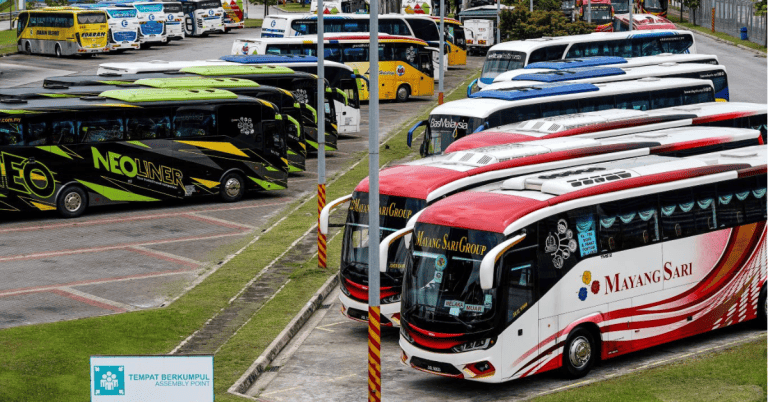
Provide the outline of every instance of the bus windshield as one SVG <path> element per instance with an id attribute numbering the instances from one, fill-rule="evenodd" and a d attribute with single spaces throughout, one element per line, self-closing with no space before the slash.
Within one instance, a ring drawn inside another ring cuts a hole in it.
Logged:
<path id="1" fill-rule="evenodd" d="M 662 5 L 660 0 L 644 0 L 644 8 L 652 10 L 655 10 L 662 9 Z"/>
<path id="2" fill-rule="evenodd" d="M 513 51 L 494 51 L 488 53 L 482 71 L 481 78 L 492 79 L 504 72 L 518 69 L 524 67 L 525 60 L 526 56 L 525 53 Z"/>
<path id="3" fill-rule="evenodd" d="M 200 5 L 200 9 L 214 9 L 221 8 L 222 6 L 220 2 L 218 1 L 206 1 L 199 3 Z"/>
<path id="4" fill-rule="evenodd" d="M 479 267 L 484 255 L 503 240 L 503 234 L 481 231 L 425 224 L 417 226 L 413 233 L 413 253 L 407 261 L 406 276 L 403 282 L 403 303 L 401 309 L 405 317 L 407 313 L 409 318 L 419 318 L 435 323 L 459 323 L 465 327 L 466 332 L 473 332 L 471 326 L 493 319 L 498 308 L 496 290 L 482 290 L 479 277 Z"/>
<path id="5" fill-rule="evenodd" d="M 609 21 L 612 20 L 611 11 L 609 5 L 607 8 L 592 6 L 592 21 L 595 22 Z"/>
<path id="6" fill-rule="evenodd" d="M 432 20 L 411 18 L 407 20 L 413 31 L 415 37 L 423 40 L 428 42 L 435 41 L 439 41 L 439 32 L 436 24 Z"/>
<path id="7" fill-rule="evenodd" d="M 106 15 L 103 13 L 82 13 L 77 15 L 78 23 L 82 25 L 83 24 L 102 24 L 106 23 Z"/>
<path id="8" fill-rule="evenodd" d="M 163 3 L 163 8 L 166 13 L 181 13 L 182 11 L 182 7 L 180 3 Z"/>
<path id="9" fill-rule="evenodd" d="M 616 14 L 619 14 L 628 13 L 629 7 L 629 1 L 619 0 L 612 0 L 611 3 L 613 7 Z"/>
<path id="10" fill-rule="evenodd" d="M 473 133 L 483 122 L 483 118 L 454 115 L 430 115 L 429 124 L 431 134 L 430 145 L 430 154 L 435 153 L 442 153 L 444 149 L 454 141 L 465 136 Z"/>

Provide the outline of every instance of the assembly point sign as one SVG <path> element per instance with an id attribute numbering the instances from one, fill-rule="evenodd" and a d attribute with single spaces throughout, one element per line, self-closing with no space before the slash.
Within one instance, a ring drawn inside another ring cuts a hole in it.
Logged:
<path id="1" fill-rule="evenodd" d="M 140 401 L 187 402 L 213 402 L 213 356 L 92 356 L 90 360 L 91 390 L 91 402 L 129 402 Z"/>

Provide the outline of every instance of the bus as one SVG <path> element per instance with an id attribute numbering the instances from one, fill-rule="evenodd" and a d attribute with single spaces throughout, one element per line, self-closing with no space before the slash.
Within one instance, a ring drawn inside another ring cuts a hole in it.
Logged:
<path id="1" fill-rule="evenodd" d="M 540 62 L 530 64 L 521 69 L 516 69 L 504 72 L 493 78 L 492 83 L 508 81 L 521 74 L 540 73 L 590 67 L 613 66 L 623 68 L 628 68 L 658 65 L 668 63 L 684 64 L 688 63 L 717 65 L 720 61 L 716 55 L 693 54 L 678 54 L 664 53 L 652 56 L 647 56 L 627 58 L 610 56 L 593 56 L 590 51 L 587 56 L 556 61 Z M 468 85 L 467 96 L 481 88 L 478 82 L 474 81 Z"/>
<path id="2" fill-rule="evenodd" d="M 183 78 L 155 78 L 141 79 L 129 84 L 113 85 L 99 85 L 56 88 L 30 87 L 16 87 L 4 89 L 0 89 L 0 99 L 8 101 L 14 99 L 28 100 L 61 97 L 77 98 L 91 96 L 96 96 L 105 91 L 116 89 L 144 88 L 185 89 L 224 89 L 238 95 L 249 96 L 267 101 L 277 106 L 285 125 L 288 166 L 289 172 L 305 171 L 305 162 L 307 154 L 307 145 L 304 134 L 306 130 L 301 125 L 302 118 L 300 108 L 296 107 L 297 102 L 290 92 L 275 87 L 260 85 L 253 81 L 235 78 L 219 78 L 185 77 Z"/>
<path id="3" fill-rule="evenodd" d="M 448 46 L 448 66 L 455 66 L 466 65 L 468 49 L 464 29 L 461 22 L 452 18 L 444 18 L 444 39 Z M 432 16 L 439 30 L 440 22 L 440 16 Z"/>
<path id="4" fill-rule="evenodd" d="M 122 74 L 136 74 L 166 72 L 176 72 L 185 67 L 200 67 L 244 64 L 282 66 L 288 67 L 295 71 L 317 74 L 317 60 L 316 56 L 272 55 L 261 56 L 227 55 L 219 59 L 184 61 L 173 61 L 153 60 L 149 62 L 101 63 L 97 71 L 97 75 Z M 352 68 L 343 64 L 326 60 L 324 64 L 325 70 L 325 77 L 329 82 L 331 91 L 329 95 L 334 101 L 339 133 L 349 133 L 360 132 L 360 98 L 357 85 Z"/>
<path id="5" fill-rule="evenodd" d="M 433 7 L 431 0 L 402 0 L 401 5 L 400 14 L 409 14 L 432 15 L 439 15 L 439 4 L 438 2 L 437 7 Z"/>
<path id="6" fill-rule="evenodd" d="M 747 128 L 761 131 L 762 143 L 767 143 L 768 105 L 762 104 L 735 102 L 722 103 L 718 102 L 711 102 L 645 111 L 624 109 L 610 109 L 599 111 L 558 116 L 529 120 L 488 129 L 455 141 L 446 149 L 445 153 L 517 142 L 577 135 L 584 138 L 603 138 L 635 132 L 639 130 L 648 131 L 666 128 L 690 126 L 705 126 Z"/>
<path id="7" fill-rule="evenodd" d="M 286 67 L 231 65 L 224 66 L 188 67 L 175 72 L 134 74 L 109 74 L 93 76 L 79 76 L 75 75 L 54 77 L 49 77 L 44 80 L 43 87 L 51 89 L 95 85 L 130 85 L 138 80 L 147 78 L 200 77 L 212 78 L 217 77 L 239 78 L 254 81 L 262 85 L 268 85 L 289 91 L 295 98 L 301 111 L 301 118 L 300 122 L 304 131 L 306 144 L 312 149 L 318 149 L 318 125 L 317 112 L 313 106 L 317 97 L 317 76 L 310 74 L 294 71 Z M 335 117 L 336 115 L 334 105 L 326 96 L 325 135 L 325 150 L 337 150 L 338 132 Z"/>
<path id="8" fill-rule="evenodd" d="M 370 0 L 331 0 L 323 2 L 323 14 L 358 13 L 368 14 L 370 11 Z M 310 14 L 317 14 L 317 0 L 311 0 L 310 5 Z"/>
<path id="9" fill-rule="evenodd" d="M 17 40 L 18 51 L 28 54 L 51 54 L 59 57 L 71 55 L 80 55 L 91 56 L 98 53 L 108 52 L 110 48 L 108 41 L 109 26 L 107 20 L 107 14 L 102 10 L 85 10 L 69 7 L 62 7 L 54 9 L 20 11 L 16 20 Z"/>
<path id="10" fill-rule="evenodd" d="M 133 49 L 138 49 L 140 45 L 138 38 L 139 21 L 137 17 L 137 11 L 134 9 L 130 9 L 122 7 L 118 7 L 102 4 L 72 4 L 71 7 L 75 7 L 83 9 L 97 9 L 106 11 L 109 28 L 108 39 L 110 51 L 120 52 Z"/>
<path id="11" fill-rule="evenodd" d="M 609 32 L 613 31 L 613 24 L 614 10 L 610 0 L 577 0 L 576 4 L 579 10 L 579 20 L 586 22 L 588 21 L 588 15 L 591 15 L 591 23 L 596 25 L 595 32 Z M 587 11 L 591 8 L 591 13 Z"/>
<path id="12" fill-rule="evenodd" d="M 668 4 L 668 0 L 637 0 L 637 8 L 639 11 L 639 13 L 646 14 L 651 14 L 663 17 L 667 17 Z"/>
<path id="13" fill-rule="evenodd" d="M 417 123 L 409 132 L 408 143 L 410 147 L 413 134 L 418 127 L 425 125 L 424 138 L 419 152 L 423 155 L 442 153 L 452 142 L 467 135 L 490 128 L 526 120 L 576 113 L 618 108 L 623 109 L 647 110 L 715 101 L 712 81 L 686 78 L 644 78 L 637 80 L 596 84 L 582 83 L 565 83 L 543 84 L 511 89 L 477 92 L 468 98 L 445 103 L 432 110 L 428 119 Z"/>
<path id="14" fill-rule="evenodd" d="M 274 105 L 268 102 L 216 89 L 195 90 L 128 89 L 105 91 L 96 97 L 7 100 L 0 102 L 0 144 L 1 154 L 0 206 L 7 211 L 42 211 L 57 210 L 62 217 L 70 218 L 82 215 L 88 207 L 108 204 L 182 199 L 206 195 L 218 195 L 223 201 L 234 202 L 242 198 L 246 190 L 281 190 L 287 187 L 287 171 L 284 123 Z"/>
<path id="15" fill-rule="evenodd" d="M 236 0 L 221 0 L 224 13 L 223 24 L 224 32 L 226 33 L 233 29 L 244 29 L 244 21 L 243 0 L 234 1 Z"/>
<path id="16" fill-rule="evenodd" d="M 649 77 L 668 78 L 693 78 L 711 80 L 715 90 L 715 100 L 726 103 L 729 99 L 728 79 L 725 66 L 721 65 L 687 63 L 683 64 L 671 63 L 664 63 L 659 65 L 628 68 L 617 66 L 579 68 L 518 75 L 508 81 L 496 82 L 485 87 L 483 91 L 524 87 L 539 83 L 572 82 L 582 82 L 597 83 L 623 81 Z"/>
<path id="17" fill-rule="evenodd" d="M 220 31 L 224 31 L 224 10 L 222 6 L 221 0 L 181 0 L 183 12 L 185 16 L 183 25 L 186 36 L 206 36 L 213 32 Z"/>
<path id="18" fill-rule="evenodd" d="M 135 9 L 137 12 L 137 17 L 139 21 L 139 41 L 142 48 L 148 48 L 154 45 L 167 43 L 168 39 L 166 29 L 166 16 L 162 3 L 147 1 L 130 1 L 110 0 L 97 3 L 104 5 L 111 5 L 128 9 Z"/>
<path id="19" fill-rule="evenodd" d="M 388 100 L 407 101 L 410 96 L 432 96 L 434 92 L 434 74 L 432 56 L 432 51 L 427 48 L 427 43 L 417 38 L 379 34 L 379 62 L 380 78 L 379 99 Z M 324 38 L 325 44 L 325 59 L 345 64 L 351 67 L 356 75 L 369 76 L 369 57 L 370 35 L 326 34 Z M 267 55 L 317 55 L 317 36 L 308 36 L 295 38 L 284 38 L 236 39 L 232 49 L 232 55 L 246 54 Z M 359 79 L 357 83 L 361 100 L 368 100 L 369 93 L 366 80 Z"/>
<path id="20" fill-rule="evenodd" d="M 664 53 L 696 53 L 694 37 L 690 31 L 665 30 L 660 32 L 644 33 L 626 32 L 596 33 L 558 37 L 550 37 L 506 42 L 493 46 L 488 52 L 478 84 L 480 88 L 491 83 L 495 77 L 507 71 L 523 68 L 531 63 L 583 57 L 606 56 L 615 56 L 625 58 L 657 55 Z"/>
<path id="21" fill-rule="evenodd" d="M 633 17 L 632 30 L 644 30 L 667 29 L 674 29 L 677 27 L 670 21 L 663 17 L 651 14 L 634 14 Z M 629 31 L 629 14 L 617 14 L 614 16 L 613 27 L 613 32 L 620 32 Z"/>
<path id="22" fill-rule="evenodd" d="M 764 329 L 766 318 L 766 146 L 762 145 L 676 159 L 608 162 L 527 175 L 452 196 L 424 209 L 413 226 L 404 272 L 400 337 L 401 361 L 410 368 L 437 375 L 483 382 L 503 382 L 557 369 L 567 378 L 584 377 L 598 360 L 603 360 L 754 319 Z"/>
<path id="23" fill-rule="evenodd" d="M 163 7 L 163 11 L 166 17 L 165 22 L 166 35 L 169 41 L 176 40 L 181 40 L 185 39 L 185 31 L 183 26 L 185 18 L 181 2 L 177 1 L 162 1 Z"/>
<path id="24" fill-rule="evenodd" d="M 758 144 L 759 134 L 756 130 L 688 127 L 625 135 L 602 139 L 587 139 L 576 136 L 503 145 L 458 152 L 415 161 L 385 169 L 380 172 L 380 225 L 383 239 L 381 243 L 381 308 L 382 326 L 398 326 L 400 317 L 400 300 L 406 249 L 395 245 L 402 240 L 394 233 L 405 233 L 425 208 L 440 204 L 444 198 L 493 181 L 561 168 L 580 169 L 581 165 L 600 161 L 633 160 L 637 158 L 656 158 L 694 154 Z M 329 203 L 321 213 L 320 230 L 327 233 L 329 211 L 335 206 L 348 201 L 349 205 L 343 236 L 340 273 L 342 312 L 351 319 L 363 321 L 367 318 L 368 238 L 368 179 L 363 179 L 352 194 Z"/>

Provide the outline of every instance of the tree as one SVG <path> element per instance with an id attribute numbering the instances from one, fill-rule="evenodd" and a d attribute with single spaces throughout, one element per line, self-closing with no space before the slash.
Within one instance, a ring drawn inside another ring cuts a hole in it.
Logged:
<path id="1" fill-rule="evenodd" d="M 757 16 L 765 16 L 767 11 L 766 6 L 767 8 L 766 0 L 757 0 L 753 3 L 754 5 L 754 15 Z"/>
<path id="2" fill-rule="evenodd" d="M 682 0 L 682 6 L 688 7 L 689 10 L 693 10 L 693 24 L 696 25 L 696 12 L 698 9 L 700 5 L 700 0 Z"/>
<path id="3" fill-rule="evenodd" d="M 527 8 L 517 7 L 514 10 L 503 10 L 500 19 L 500 27 L 502 40 L 515 40 L 539 38 L 543 36 L 563 36 L 589 33 L 595 31 L 595 26 L 582 21 L 571 22 L 563 16 L 560 11 L 544 11 L 536 10 L 531 13 Z"/>
<path id="4" fill-rule="evenodd" d="M 561 0 L 534 0 L 533 3 L 534 10 L 549 11 L 559 11 L 561 7 Z M 510 6 L 514 6 L 516 8 L 523 8 L 528 9 L 530 8 L 530 4 L 529 0 L 502 0 L 502 4 Z"/>

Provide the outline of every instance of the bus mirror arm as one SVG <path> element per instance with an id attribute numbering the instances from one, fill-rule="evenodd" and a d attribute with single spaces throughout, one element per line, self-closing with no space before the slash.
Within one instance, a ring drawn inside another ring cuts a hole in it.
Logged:
<path id="1" fill-rule="evenodd" d="M 482 290 L 491 290 L 494 284 L 495 268 L 498 261 L 503 255 L 507 251 L 526 238 L 526 234 L 520 234 L 501 243 L 489 251 L 483 259 L 482 259 L 479 270 L 480 283 Z"/>
<path id="2" fill-rule="evenodd" d="M 318 223 L 320 231 L 323 235 L 327 235 L 329 226 L 329 219 L 330 211 L 337 206 L 342 204 L 348 201 L 352 198 L 352 194 L 349 194 L 334 200 L 329 203 L 322 209 L 320 214 Z"/>
<path id="3" fill-rule="evenodd" d="M 480 79 L 474 79 L 467 87 L 467 97 L 469 97 L 473 92 L 472 90 L 478 81 Z"/>
<path id="4" fill-rule="evenodd" d="M 413 134 L 417 128 L 427 123 L 427 120 L 423 120 L 418 122 L 408 131 L 407 140 L 407 146 L 411 148 L 412 144 Z"/>
<path id="5" fill-rule="evenodd" d="M 387 236 L 383 240 L 380 244 L 379 257 L 379 272 L 385 273 L 387 270 L 389 251 L 390 246 L 397 240 L 407 235 L 411 234 L 413 230 L 413 226 L 408 226 L 405 228 L 397 231 Z"/>
<path id="6" fill-rule="evenodd" d="M 367 78 L 363 75 L 357 74 L 353 74 L 354 79 L 355 78 L 363 79 L 370 88 L 370 82 L 368 78 Z"/>
<path id="7" fill-rule="evenodd" d="M 486 127 L 485 127 L 487 123 L 482 123 L 478 128 L 473 131 L 473 134 L 480 132 L 486 129 Z"/>

